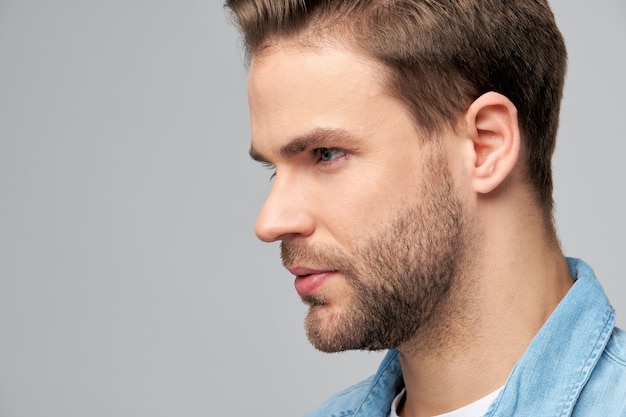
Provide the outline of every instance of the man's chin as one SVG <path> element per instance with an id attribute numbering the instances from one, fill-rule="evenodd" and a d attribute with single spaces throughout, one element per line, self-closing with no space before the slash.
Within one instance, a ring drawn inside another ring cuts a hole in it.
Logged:
<path id="1" fill-rule="evenodd" d="M 336 353 L 355 349 L 340 343 L 339 344 L 336 338 L 321 334 L 317 333 L 308 333 L 307 336 L 309 341 L 313 347 L 319 351 L 326 353 Z"/>
<path id="2" fill-rule="evenodd" d="M 345 351 L 362 349 L 361 338 L 354 325 L 350 323 L 329 305 L 323 304 L 321 305 L 314 305 L 310 307 L 308 314 L 305 320 L 305 327 L 308 339 L 313 346 L 318 350 L 327 353 L 333 353 Z"/>
<path id="3" fill-rule="evenodd" d="M 307 295 L 305 296 L 301 296 L 301 299 L 304 304 L 308 305 L 312 309 L 316 307 L 322 306 L 326 306 L 329 304 L 328 303 L 323 297 L 314 295 Z"/>
<path id="4" fill-rule="evenodd" d="M 378 351 L 386 349 L 386 347 L 378 344 L 374 345 L 359 342 L 351 337 L 346 337 L 346 335 L 332 334 L 327 334 L 320 332 L 311 331 L 307 330 L 307 336 L 309 341 L 315 349 L 325 353 L 335 353 L 353 350 Z"/>

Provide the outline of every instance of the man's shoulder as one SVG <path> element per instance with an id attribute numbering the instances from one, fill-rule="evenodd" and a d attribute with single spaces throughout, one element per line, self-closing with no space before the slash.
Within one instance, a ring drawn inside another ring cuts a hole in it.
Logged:
<path id="1" fill-rule="evenodd" d="M 604 386 L 611 387 L 610 392 L 621 391 L 620 397 L 626 408 L 626 332 L 619 328 L 615 327 L 600 359 L 593 372 L 587 385 L 592 384 L 597 380 Z"/>
<path id="2" fill-rule="evenodd" d="M 612 335 L 606 347 L 605 352 L 607 356 L 610 360 L 614 362 L 623 369 L 626 370 L 626 331 L 616 327 L 613 330 Z"/>
<path id="3" fill-rule="evenodd" d="M 336 394 L 305 417 L 335 417 L 362 416 L 366 417 L 387 415 L 394 397 L 399 392 L 403 385 L 400 363 L 397 350 L 389 350 L 378 369 L 376 374 Z"/>
<path id="4" fill-rule="evenodd" d="M 605 415 L 626 417 L 626 332 L 618 328 L 614 328 L 611 337 L 580 395 L 571 417 L 601 415 L 597 413 L 603 411 Z"/>
<path id="5" fill-rule="evenodd" d="M 305 417 L 338 417 L 351 416 L 355 415 L 371 388 L 375 375 L 372 376 L 336 394 L 310 413 Z"/>

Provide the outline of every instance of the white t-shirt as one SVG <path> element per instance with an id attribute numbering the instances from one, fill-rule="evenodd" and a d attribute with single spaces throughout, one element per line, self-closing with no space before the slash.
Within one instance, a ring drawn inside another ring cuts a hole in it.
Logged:
<path id="1" fill-rule="evenodd" d="M 502 389 L 502 387 L 494 392 L 478 400 L 459 409 L 446 413 L 432 417 L 480 417 L 485 414 Z M 397 413 L 397 407 L 405 394 L 405 389 L 403 389 L 395 398 L 391 406 L 389 417 L 399 417 Z"/>

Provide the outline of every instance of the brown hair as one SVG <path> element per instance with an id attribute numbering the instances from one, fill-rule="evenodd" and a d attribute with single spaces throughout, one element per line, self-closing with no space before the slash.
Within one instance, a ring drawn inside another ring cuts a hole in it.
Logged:
<path id="1" fill-rule="evenodd" d="M 389 71 L 389 82 L 391 91 L 409 107 L 418 127 L 430 137 L 435 136 L 447 127 L 454 127 L 469 105 L 484 92 L 493 91 L 506 95 L 516 106 L 525 149 L 527 175 L 547 216 L 552 217 L 552 188 L 551 159 L 554 150 L 566 67 L 566 48 L 546 0 L 226 0 L 226 6 L 231 9 L 244 38 L 247 54 L 251 57 L 276 42 L 286 38 L 304 43 L 339 42 L 348 45 L 385 64 Z"/>

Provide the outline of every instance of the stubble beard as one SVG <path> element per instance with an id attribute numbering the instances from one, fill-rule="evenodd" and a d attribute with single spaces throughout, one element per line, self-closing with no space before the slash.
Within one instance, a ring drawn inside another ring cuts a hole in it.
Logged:
<path id="1" fill-rule="evenodd" d="M 303 246 L 295 242 L 282 242 L 281 255 L 284 263 L 322 265 L 343 275 L 351 290 L 350 299 L 338 308 L 332 305 L 322 296 L 308 296 L 301 298 L 310 308 L 304 323 L 308 339 L 318 350 L 329 353 L 355 349 L 378 350 L 401 347 L 410 343 L 414 348 L 419 345 L 422 350 L 437 350 L 447 329 L 451 329 L 452 312 L 460 312 L 459 300 L 452 296 L 460 278 L 461 265 L 469 260 L 471 249 L 471 224 L 453 187 L 445 161 L 436 158 L 427 164 L 421 201 L 418 205 L 398 209 L 379 230 L 363 243 L 357 245 L 350 255 L 333 245 Z"/>

